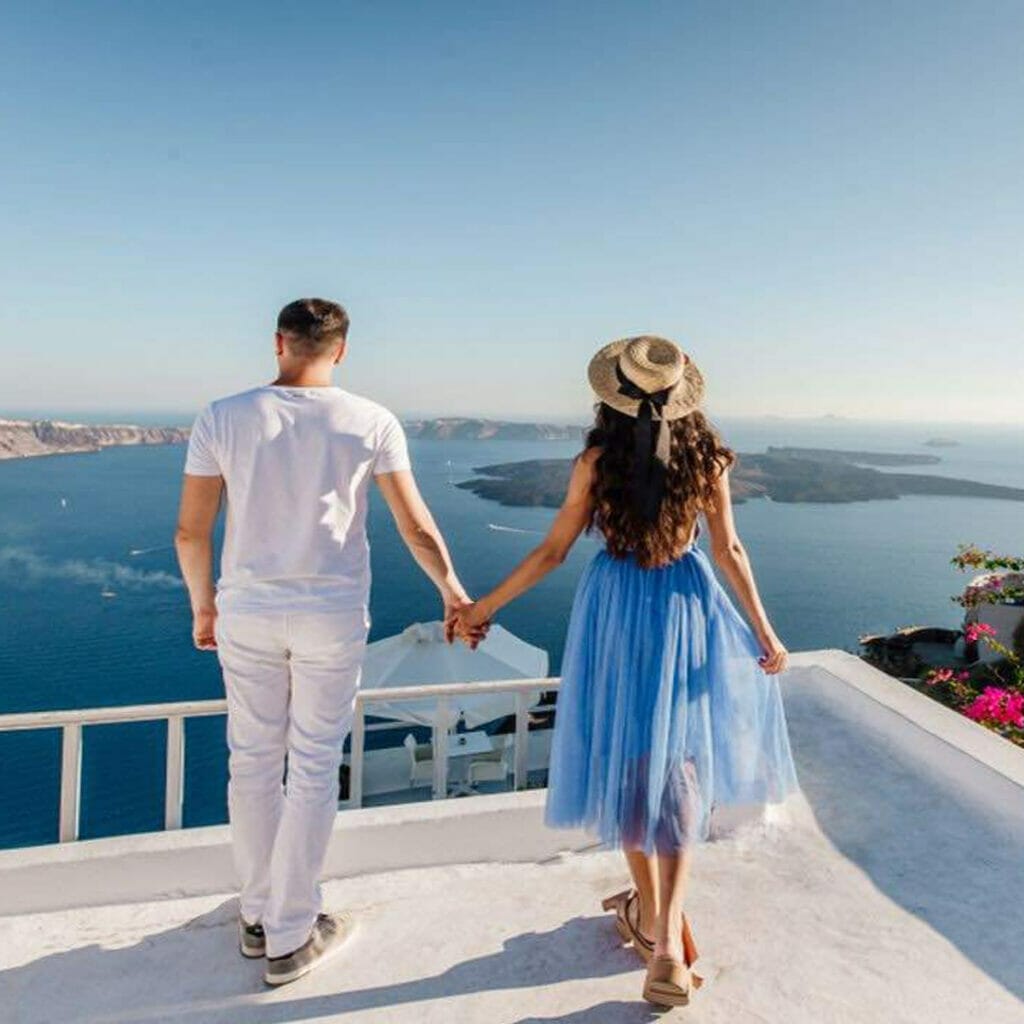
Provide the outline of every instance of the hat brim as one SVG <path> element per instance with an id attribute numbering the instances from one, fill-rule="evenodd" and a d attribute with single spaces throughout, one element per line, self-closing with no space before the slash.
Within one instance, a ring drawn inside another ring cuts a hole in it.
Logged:
<path id="1" fill-rule="evenodd" d="M 640 401 L 621 394 L 617 371 L 619 357 L 630 339 L 622 339 L 604 346 L 592 359 L 588 368 L 588 376 L 591 387 L 600 401 L 620 412 L 634 417 L 639 413 Z M 683 375 L 671 391 L 667 401 L 660 411 L 660 419 L 671 420 L 681 418 L 699 408 L 704 395 L 704 381 L 700 371 L 687 355 Z"/>

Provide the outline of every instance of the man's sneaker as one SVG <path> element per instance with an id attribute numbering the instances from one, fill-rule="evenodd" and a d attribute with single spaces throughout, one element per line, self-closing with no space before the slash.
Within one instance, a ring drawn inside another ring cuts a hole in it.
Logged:
<path id="1" fill-rule="evenodd" d="M 239 920 L 239 946 L 242 956 L 249 958 L 259 958 L 265 955 L 266 946 L 264 928 L 259 924 L 249 924 L 240 915 Z"/>
<path id="2" fill-rule="evenodd" d="M 340 915 L 319 914 L 307 942 L 291 953 L 280 957 L 268 957 L 264 979 L 268 985 L 283 985 L 299 978 L 329 959 L 340 950 L 353 931 L 353 923 L 350 918 Z"/>

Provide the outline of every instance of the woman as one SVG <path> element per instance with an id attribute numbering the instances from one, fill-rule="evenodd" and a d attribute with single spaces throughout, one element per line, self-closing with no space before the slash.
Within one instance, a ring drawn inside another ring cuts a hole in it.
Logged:
<path id="1" fill-rule="evenodd" d="M 658 1005 L 684 1005 L 700 979 L 689 971 L 697 953 L 682 909 L 693 844 L 707 837 L 712 810 L 728 804 L 749 805 L 781 801 L 797 787 L 778 686 L 769 676 L 784 670 L 788 656 L 761 604 L 749 562 L 732 521 L 728 471 L 735 458 L 699 410 L 704 382 L 695 365 L 675 344 L 663 338 L 644 336 L 615 342 L 599 351 L 590 364 L 589 379 L 599 400 L 595 424 L 574 467 L 565 501 L 544 541 L 492 592 L 459 614 L 456 629 L 474 643 L 496 612 L 560 564 L 584 529 L 598 530 L 606 541 L 580 578 L 569 624 L 550 764 L 546 819 L 554 827 L 587 827 L 606 843 L 623 848 L 635 888 L 604 900 L 604 909 L 615 910 L 618 931 L 648 964 L 643 996 Z M 751 625 L 743 621 L 696 542 L 701 514 L 706 522 L 712 555 L 745 610 Z"/>

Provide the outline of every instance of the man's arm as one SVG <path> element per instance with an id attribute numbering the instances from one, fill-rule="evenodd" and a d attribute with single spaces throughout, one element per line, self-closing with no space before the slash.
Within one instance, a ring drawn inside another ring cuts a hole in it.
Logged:
<path id="1" fill-rule="evenodd" d="M 217 476 L 204 476 L 185 474 L 183 483 L 177 529 L 175 535 L 175 546 L 182 574 L 189 593 L 193 616 L 193 638 L 195 646 L 202 651 L 216 649 L 214 630 L 216 615 L 214 600 L 215 592 L 213 578 L 213 529 L 220 506 L 224 487 L 223 477 Z"/>
<path id="2" fill-rule="evenodd" d="M 413 473 L 407 469 L 396 472 L 377 474 L 374 478 L 393 515 L 399 533 L 418 565 L 437 587 L 442 597 L 447 639 L 452 640 L 455 610 L 471 602 L 456 574 L 443 538 L 418 488 Z"/>

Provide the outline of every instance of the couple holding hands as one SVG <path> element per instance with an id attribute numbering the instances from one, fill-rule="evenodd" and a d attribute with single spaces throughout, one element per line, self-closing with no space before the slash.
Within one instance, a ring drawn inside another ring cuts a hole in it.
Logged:
<path id="1" fill-rule="evenodd" d="M 176 543 L 192 606 L 194 644 L 219 653 L 228 704 L 229 810 L 235 859 L 241 885 L 239 931 L 242 955 L 266 958 L 265 982 L 280 985 L 301 976 L 342 948 L 353 924 L 346 915 L 322 913 L 319 879 L 336 811 L 338 764 L 351 723 L 368 628 L 369 562 L 365 529 L 368 483 L 377 483 L 415 560 L 442 592 L 447 637 L 478 646 L 498 611 L 560 565 L 585 530 L 604 541 L 580 577 L 569 620 L 550 762 L 545 820 L 551 827 L 584 828 L 624 854 L 633 885 L 603 901 L 622 937 L 645 963 L 642 996 L 657 1006 L 685 1005 L 701 980 L 691 969 L 697 954 L 684 906 L 693 848 L 709 834 L 713 810 L 780 802 L 798 788 L 776 675 L 788 657 L 761 604 L 750 563 L 733 523 L 728 472 L 736 458 L 701 411 L 704 381 L 693 361 L 668 339 L 646 335 L 606 344 L 589 363 L 589 380 L 597 400 L 595 421 L 574 464 L 564 501 L 543 541 L 493 590 L 471 603 L 456 575 L 442 537 L 415 485 L 401 424 L 387 409 L 332 385 L 332 372 L 346 354 L 348 317 L 340 305 L 306 298 L 282 309 L 274 337 L 280 374 L 274 383 L 214 402 L 200 413 L 190 437 Z M 213 582 L 213 527 L 225 496 L 227 511 L 220 577 Z M 746 617 L 721 586 L 711 563 L 721 571 Z M 704 524 L 710 557 L 696 543 Z"/>

